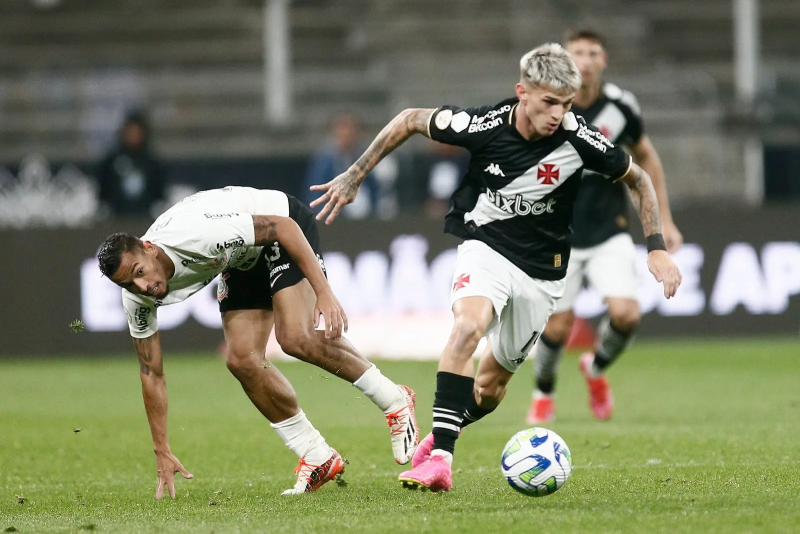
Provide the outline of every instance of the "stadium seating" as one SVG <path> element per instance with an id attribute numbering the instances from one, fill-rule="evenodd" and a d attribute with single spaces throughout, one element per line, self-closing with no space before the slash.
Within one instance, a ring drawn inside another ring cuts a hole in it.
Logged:
<path id="1" fill-rule="evenodd" d="M 559 40 L 565 27 L 589 24 L 608 35 L 611 59 L 608 77 L 637 94 L 646 111 L 647 124 L 674 173 L 706 172 L 724 174 L 729 185 L 711 181 L 677 183 L 676 195 L 724 194 L 741 179 L 741 164 L 724 164 L 724 153 L 741 152 L 737 140 L 723 133 L 724 118 L 731 111 L 733 90 L 731 8 L 730 0 L 660 0 L 581 0 L 533 2 L 518 0 L 347 0 L 295 0 L 290 3 L 294 112 L 289 127 L 268 126 L 264 118 L 263 29 L 264 13 L 262 0 L 176 0 L 168 2 L 126 0 L 109 4 L 84 0 L 62 0 L 50 8 L 35 8 L 32 0 L 7 0 L 0 5 L 0 161 L 13 162 L 36 150 L 55 160 L 89 160 L 100 152 L 127 107 L 142 106 L 151 112 L 161 154 L 171 158 L 236 157 L 307 153 L 324 138 L 329 117 L 341 110 L 357 111 L 372 132 L 405 105 L 433 106 L 443 102 L 482 103 L 510 95 L 518 55 L 545 40 Z M 791 0 L 773 0 L 762 7 L 766 80 L 776 87 L 795 87 L 800 44 L 794 32 L 800 19 L 800 5 Z"/>

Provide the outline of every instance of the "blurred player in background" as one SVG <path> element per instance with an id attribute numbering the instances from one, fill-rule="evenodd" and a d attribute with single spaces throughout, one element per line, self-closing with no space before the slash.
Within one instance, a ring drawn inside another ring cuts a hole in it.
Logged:
<path id="1" fill-rule="evenodd" d="M 141 238 L 121 233 L 109 235 L 98 254 L 101 273 L 123 288 L 122 299 L 139 360 L 143 396 L 157 459 L 158 479 L 157 498 L 162 498 L 165 486 L 174 499 L 174 473 L 179 472 L 188 479 L 191 475 L 170 451 L 167 433 L 167 395 L 156 309 L 185 300 L 221 275 L 217 291 L 227 349 L 227 365 L 257 409 L 267 418 L 287 446 L 300 457 L 295 486 L 282 494 L 310 493 L 342 473 L 345 463 L 308 420 L 289 381 L 272 365 L 265 362 L 266 345 L 274 324 L 278 343 L 286 353 L 321 368 L 353 384 L 384 412 L 391 431 L 392 448 L 398 464 L 410 461 L 419 439 L 414 412 L 414 394 L 409 387 L 395 385 L 340 335 L 347 330 L 347 317 L 328 284 L 320 251 L 319 235 L 312 211 L 304 204 L 282 192 L 241 187 L 204 191 L 186 198 L 162 214 Z M 324 319 L 324 332 L 317 330 L 320 313 Z"/>
<path id="2" fill-rule="evenodd" d="M 492 412 L 504 397 L 509 380 L 521 366 L 562 294 L 570 250 L 570 222 L 584 167 L 629 185 L 649 242 L 648 266 L 658 280 L 664 282 L 664 295 L 671 298 L 680 283 L 680 274 L 664 248 L 656 195 L 649 177 L 622 149 L 608 141 L 605 136 L 569 111 L 581 81 L 577 66 L 562 46 L 550 43 L 526 53 L 520 60 L 520 79 L 515 88 L 516 96 L 495 105 L 464 109 L 450 105 L 434 109 L 408 109 L 399 114 L 379 134 L 357 162 L 332 182 L 311 188 L 325 193 L 312 204 L 326 203 L 318 218 L 328 215 L 329 224 L 355 196 L 362 181 L 378 161 L 417 132 L 437 141 L 467 148 L 471 157 L 468 169 L 451 198 L 452 206 L 445 220 L 445 231 L 465 240 L 459 247 L 451 294 L 454 326 L 440 360 L 433 412 L 433 431 L 420 445 L 413 459 L 413 469 L 399 475 L 404 487 L 444 491 L 451 489 L 454 445 L 462 429 Z M 475 372 L 472 357 L 482 336 L 490 339 Z"/>
<path id="3" fill-rule="evenodd" d="M 641 318 L 637 297 L 639 283 L 636 264 L 635 246 L 628 231 L 628 197 L 625 186 L 592 172 L 585 172 L 575 203 L 572 224 L 572 250 L 565 280 L 565 290 L 535 347 L 534 371 L 536 385 L 527 418 L 529 425 L 553 422 L 555 415 L 554 394 L 557 371 L 569 333 L 575 318 L 572 306 L 586 279 L 597 290 L 608 306 L 608 314 L 600 321 L 594 353 L 584 353 L 578 364 L 588 386 L 590 407 L 596 418 L 604 421 L 612 416 L 614 405 L 613 395 L 605 371 L 628 346 Z M 612 143 L 625 146 L 651 178 L 657 195 L 663 235 L 668 252 L 673 253 L 681 247 L 683 238 L 672 219 L 661 160 L 644 130 L 639 105 L 633 94 L 601 79 L 607 64 L 606 46 L 602 36 L 590 30 L 576 30 L 567 36 L 566 48 L 580 69 L 582 84 L 575 96 L 572 111 L 600 130 Z"/>

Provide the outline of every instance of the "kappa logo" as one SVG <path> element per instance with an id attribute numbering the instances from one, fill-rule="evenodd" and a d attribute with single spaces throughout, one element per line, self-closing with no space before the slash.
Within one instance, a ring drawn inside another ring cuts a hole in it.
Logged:
<path id="1" fill-rule="evenodd" d="M 484 171 L 496 176 L 500 176 L 505 177 L 505 175 L 500 168 L 498 164 L 492 163 L 489 164 L 489 165 Z"/>

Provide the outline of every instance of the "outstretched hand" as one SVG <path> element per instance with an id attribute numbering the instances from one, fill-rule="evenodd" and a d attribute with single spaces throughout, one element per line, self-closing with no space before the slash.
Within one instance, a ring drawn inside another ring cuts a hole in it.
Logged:
<path id="1" fill-rule="evenodd" d="M 162 499 L 164 495 L 165 485 L 170 497 L 174 500 L 176 496 L 174 484 L 174 475 L 179 472 L 187 479 L 192 479 L 193 475 L 186 470 L 180 462 L 170 451 L 166 452 L 156 452 L 157 460 L 158 484 L 156 494 L 156 499 Z"/>
<path id="2" fill-rule="evenodd" d="M 334 340 L 339 339 L 348 329 L 348 322 L 347 317 L 341 305 L 338 300 L 332 292 L 327 292 L 317 296 L 314 313 L 314 327 L 318 328 L 321 314 L 325 322 L 325 337 Z"/>
<path id="3" fill-rule="evenodd" d="M 358 193 L 359 183 L 355 172 L 352 167 L 326 184 L 314 185 L 309 188 L 313 191 L 324 191 L 324 194 L 310 203 L 310 207 L 314 208 L 324 203 L 326 204 L 321 211 L 316 217 L 317 220 L 322 220 L 327 214 L 326 224 L 331 224 L 346 205 L 354 201 Z"/>
<path id="4" fill-rule="evenodd" d="M 664 289 L 664 296 L 667 298 L 674 296 L 682 280 L 682 276 L 678 268 L 665 250 L 654 250 L 648 253 L 648 268 L 658 282 L 662 282 Z"/>

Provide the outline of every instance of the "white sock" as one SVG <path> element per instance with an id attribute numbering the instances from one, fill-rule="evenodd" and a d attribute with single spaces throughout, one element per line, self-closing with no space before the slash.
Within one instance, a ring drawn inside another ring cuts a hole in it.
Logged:
<path id="1" fill-rule="evenodd" d="M 313 465 L 321 465 L 330 458 L 332 451 L 318 430 L 314 428 L 302 410 L 297 415 L 278 423 L 270 423 L 287 446 L 291 450 L 300 458 Z"/>
<path id="2" fill-rule="evenodd" d="M 405 404 L 404 396 L 398 386 L 393 382 L 382 374 L 380 370 L 373 364 L 367 371 L 352 384 L 358 389 L 385 413 L 390 413 L 401 409 Z"/>
<path id="3" fill-rule="evenodd" d="M 431 457 L 436 456 L 442 456 L 452 467 L 453 459 L 453 454 L 447 451 L 440 449 L 435 449 L 431 451 Z"/>
<path id="4" fill-rule="evenodd" d="M 548 394 L 544 393 L 537 389 L 535 389 L 532 395 L 533 399 L 544 398 L 554 398 L 555 394 L 554 393 Z"/>

